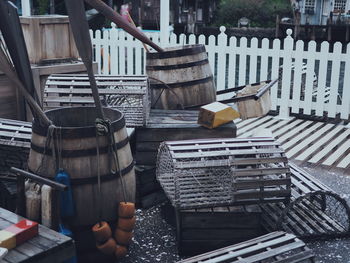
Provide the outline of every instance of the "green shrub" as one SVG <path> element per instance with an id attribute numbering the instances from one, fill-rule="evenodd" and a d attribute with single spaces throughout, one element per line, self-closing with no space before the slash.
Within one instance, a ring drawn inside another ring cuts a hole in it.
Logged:
<path id="1" fill-rule="evenodd" d="M 224 25 L 234 27 L 236 27 L 239 19 L 243 17 L 247 17 L 251 22 L 252 27 L 275 27 L 276 16 L 285 17 L 285 16 L 292 17 L 292 9 L 289 0 L 221 0 L 216 15 L 215 25 L 219 26 Z"/>

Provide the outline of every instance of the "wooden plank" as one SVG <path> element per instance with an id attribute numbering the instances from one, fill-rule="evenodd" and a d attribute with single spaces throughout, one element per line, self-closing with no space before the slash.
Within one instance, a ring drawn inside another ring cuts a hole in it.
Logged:
<path id="1" fill-rule="evenodd" d="M 245 126 L 241 128 L 238 128 L 238 136 L 239 136 L 245 132 L 251 129 L 255 129 L 254 128 L 259 126 L 261 124 L 269 121 L 273 118 L 270 116 L 265 116 L 261 118 L 260 118 L 252 123 L 247 125 L 243 125 Z"/>
<path id="2" fill-rule="evenodd" d="M 305 160 L 309 158 L 314 155 L 314 153 L 318 151 L 320 148 L 324 148 L 331 140 L 331 139 L 341 131 L 345 128 L 341 126 L 335 126 L 333 129 L 322 136 L 311 146 L 304 151 L 304 152 L 297 156 L 296 155 L 296 160 Z"/>
<path id="3" fill-rule="evenodd" d="M 322 164 L 330 166 L 332 165 L 340 159 L 345 151 L 347 151 L 350 147 L 350 141 L 348 137 L 347 140 L 338 147 L 336 151 L 335 151 L 326 159 L 322 162 Z"/>
<path id="4" fill-rule="evenodd" d="M 321 128 L 317 130 L 317 131 L 306 138 L 300 143 L 294 146 L 289 150 L 288 151 L 288 156 L 291 158 L 295 156 L 295 155 L 299 155 L 296 158 L 299 160 L 305 160 L 305 151 L 308 151 L 313 144 L 313 143 L 316 139 L 317 143 L 323 136 L 329 133 L 329 129 L 330 130 L 335 126 L 332 124 L 326 124 Z M 302 151 L 300 155 L 297 154 L 301 151 Z M 302 157 L 300 156 L 303 155 Z"/>
<path id="5" fill-rule="evenodd" d="M 315 123 L 310 127 L 307 128 L 299 133 L 299 134 L 288 141 L 284 143 L 283 142 L 283 147 L 286 151 L 286 155 L 287 157 L 291 157 L 288 153 L 288 149 L 297 144 L 298 145 L 304 145 L 305 147 L 305 141 L 310 134 L 312 134 L 316 129 L 320 129 L 318 128 L 324 124 L 322 123 L 319 122 Z"/>
<path id="6" fill-rule="evenodd" d="M 324 149 L 319 152 L 308 161 L 312 163 L 316 163 L 318 162 L 334 149 L 335 147 L 345 139 L 347 138 L 350 133 L 350 129 L 345 129 L 344 132 L 343 132 L 327 145 Z"/>
<path id="7" fill-rule="evenodd" d="M 309 121 L 306 121 L 302 123 L 302 124 L 295 127 L 291 130 L 281 136 L 277 136 L 279 142 L 283 143 L 282 144 L 291 138 L 292 138 L 296 135 L 301 132 L 306 128 L 312 125 L 313 122 Z"/>
<path id="8" fill-rule="evenodd" d="M 284 126 L 274 131 L 274 130 L 272 131 L 274 136 L 275 138 L 276 136 L 276 138 L 281 136 L 282 134 L 291 130 L 296 126 L 302 122 L 304 121 L 299 119 L 294 119 L 290 122 L 287 122 L 287 125 Z"/>

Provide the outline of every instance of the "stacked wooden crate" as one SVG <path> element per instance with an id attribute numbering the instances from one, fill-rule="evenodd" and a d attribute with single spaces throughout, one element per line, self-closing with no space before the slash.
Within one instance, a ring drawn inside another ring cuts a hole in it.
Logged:
<path id="1" fill-rule="evenodd" d="M 150 102 L 148 90 L 149 88 L 148 78 L 144 76 L 101 76 L 96 76 L 97 85 L 102 103 L 105 106 L 119 110 L 124 113 L 127 127 L 135 127 L 145 125 L 149 116 L 150 106 Z M 52 74 L 47 80 L 44 92 L 43 105 L 46 110 L 67 106 L 71 107 L 78 106 L 89 106 L 94 105 L 94 102 L 87 74 Z"/>
<path id="2" fill-rule="evenodd" d="M 291 189 L 290 172 L 287 159 L 279 144 L 271 138 L 221 138 L 217 139 L 170 141 L 162 143 L 159 149 L 157 159 L 157 178 L 175 209 L 177 228 L 178 251 L 183 254 L 196 254 L 258 236 L 262 233 L 260 204 L 281 203 L 289 204 Z"/>
<path id="3" fill-rule="evenodd" d="M 15 178 L 9 176 L 9 170 L 12 166 L 18 168 L 25 169 L 27 165 L 27 161 L 30 149 L 31 131 L 31 123 L 7 119 L 0 119 L 0 206 L 12 211 L 15 209 L 16 191 L 16 185 Z"/>
<path id="4" fill-rule="evenodd" d="M 161 142 L 171 140 L 179 140 L 205 138 L 232 138 L 236 137 L 236 127 L 233 122 L 226 124 L 215 129 L 207 129 L 197 124 L 198 115 L 198 111 L 176 110 L 158 110 L 152 109 L 147 124 L 142 127 L 136 127 L 135 141 L 136 139 L 135 152 L 138 200 L 142 207 L 149 207 L 166 199 L 162 189 L 157 181 L 155 172 L 156 168 L 158 148 Z"/>

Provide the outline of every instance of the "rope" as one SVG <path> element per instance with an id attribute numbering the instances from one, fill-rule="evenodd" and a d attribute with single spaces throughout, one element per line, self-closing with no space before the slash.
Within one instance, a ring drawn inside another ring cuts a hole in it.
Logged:
<path id="1" fill-rule="evenodd" d="M 178 104 L 177 105 L 181 107 L 180 109 L 184 110 L 185 107 L 184 106 L 181 102 L 181 99 L 179 97 L 172 89 L 168 84 L 160 80 L 153 77 L 148 76 L 148 78 L 159 82 L 163 84 L 165 87 L 164 89 L 163 87 L 159 95 L 156 100 L 151 107 L 152 108 L 156 105 L 161 96 L 165 89 L 166 88 L 172 93 L 174 94 L 178 102 Z"/>
<path id="2" fill-rule="evenodd" d="M 54 130 L 57 127 L 54 125 L 50 125 L 48 128 L 48 130 L 45 143 L 44 149 L 40 163 L 38 167 L 35 172 L 36 174 L 40 174 L 41 171 L 43 167 L 43 162 L 46 156 L 46 152 L 48 148 L 49 148 L 51 143 L 51 139 L 53 138 Z"/>
<path id="3" fill-rule="evenodd" d="M 98 191 L 98 219 L 99 225 L 101 228 L 102 216 L 102 196 L 101 187 L 100 162 L 100 156 L 99 145 L 98 136 L 100 136 L 102 131 L 101 128 L 102 128 L 96 121 L 96 143 L 97 161 L 97 173 Z"/>

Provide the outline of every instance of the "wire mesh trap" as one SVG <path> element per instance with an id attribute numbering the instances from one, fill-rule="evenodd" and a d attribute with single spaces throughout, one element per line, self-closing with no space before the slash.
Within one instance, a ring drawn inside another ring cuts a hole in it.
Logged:
<path id="1" fill-rule="evenodd" d="M 146 125 L 150 110 L 149 83 L 147 76 L 96 76 L 96 80 L 102 104 L 106 106 L 119 110 L 124 113 L 127 127 L 137 127 Z M 45 110 L 53 109 L 64 106 L 90 106 L 94 104 L 92 93 L 87 75 L 79 74 L 54 74 L 49 76 L 45 86 L 43 102 Z"/>
<path id="2" fill-rule="evenodd" d="M 217 139 L 174 141 L 163 142 L 159 148 L 157 159 L 157 178 L 171 202 L 176 208 L 185 209 L 226 205 L 236 205 L 281 202 L 288 203 L 290 198 L 290 172 L 285 154 L 279 143 L 270 138 L 234 138 L 232 139 Z"/>
<path id="3" fill-rule="evenodd" d="M 268 231 L 281 230 L 294 234 L 299 237 L 306 238 L 323 238 L 349 236 L 350 232 L 350 209 L 346 201 L 336 193 L 303 170 L 293 164 L 290 163 L 291 173 L 292 188 L 291 202 L 287 205 L 282 203 L 268 204 L 261 205 L 263 213 L 262 221 L 263 225 Z"/>

